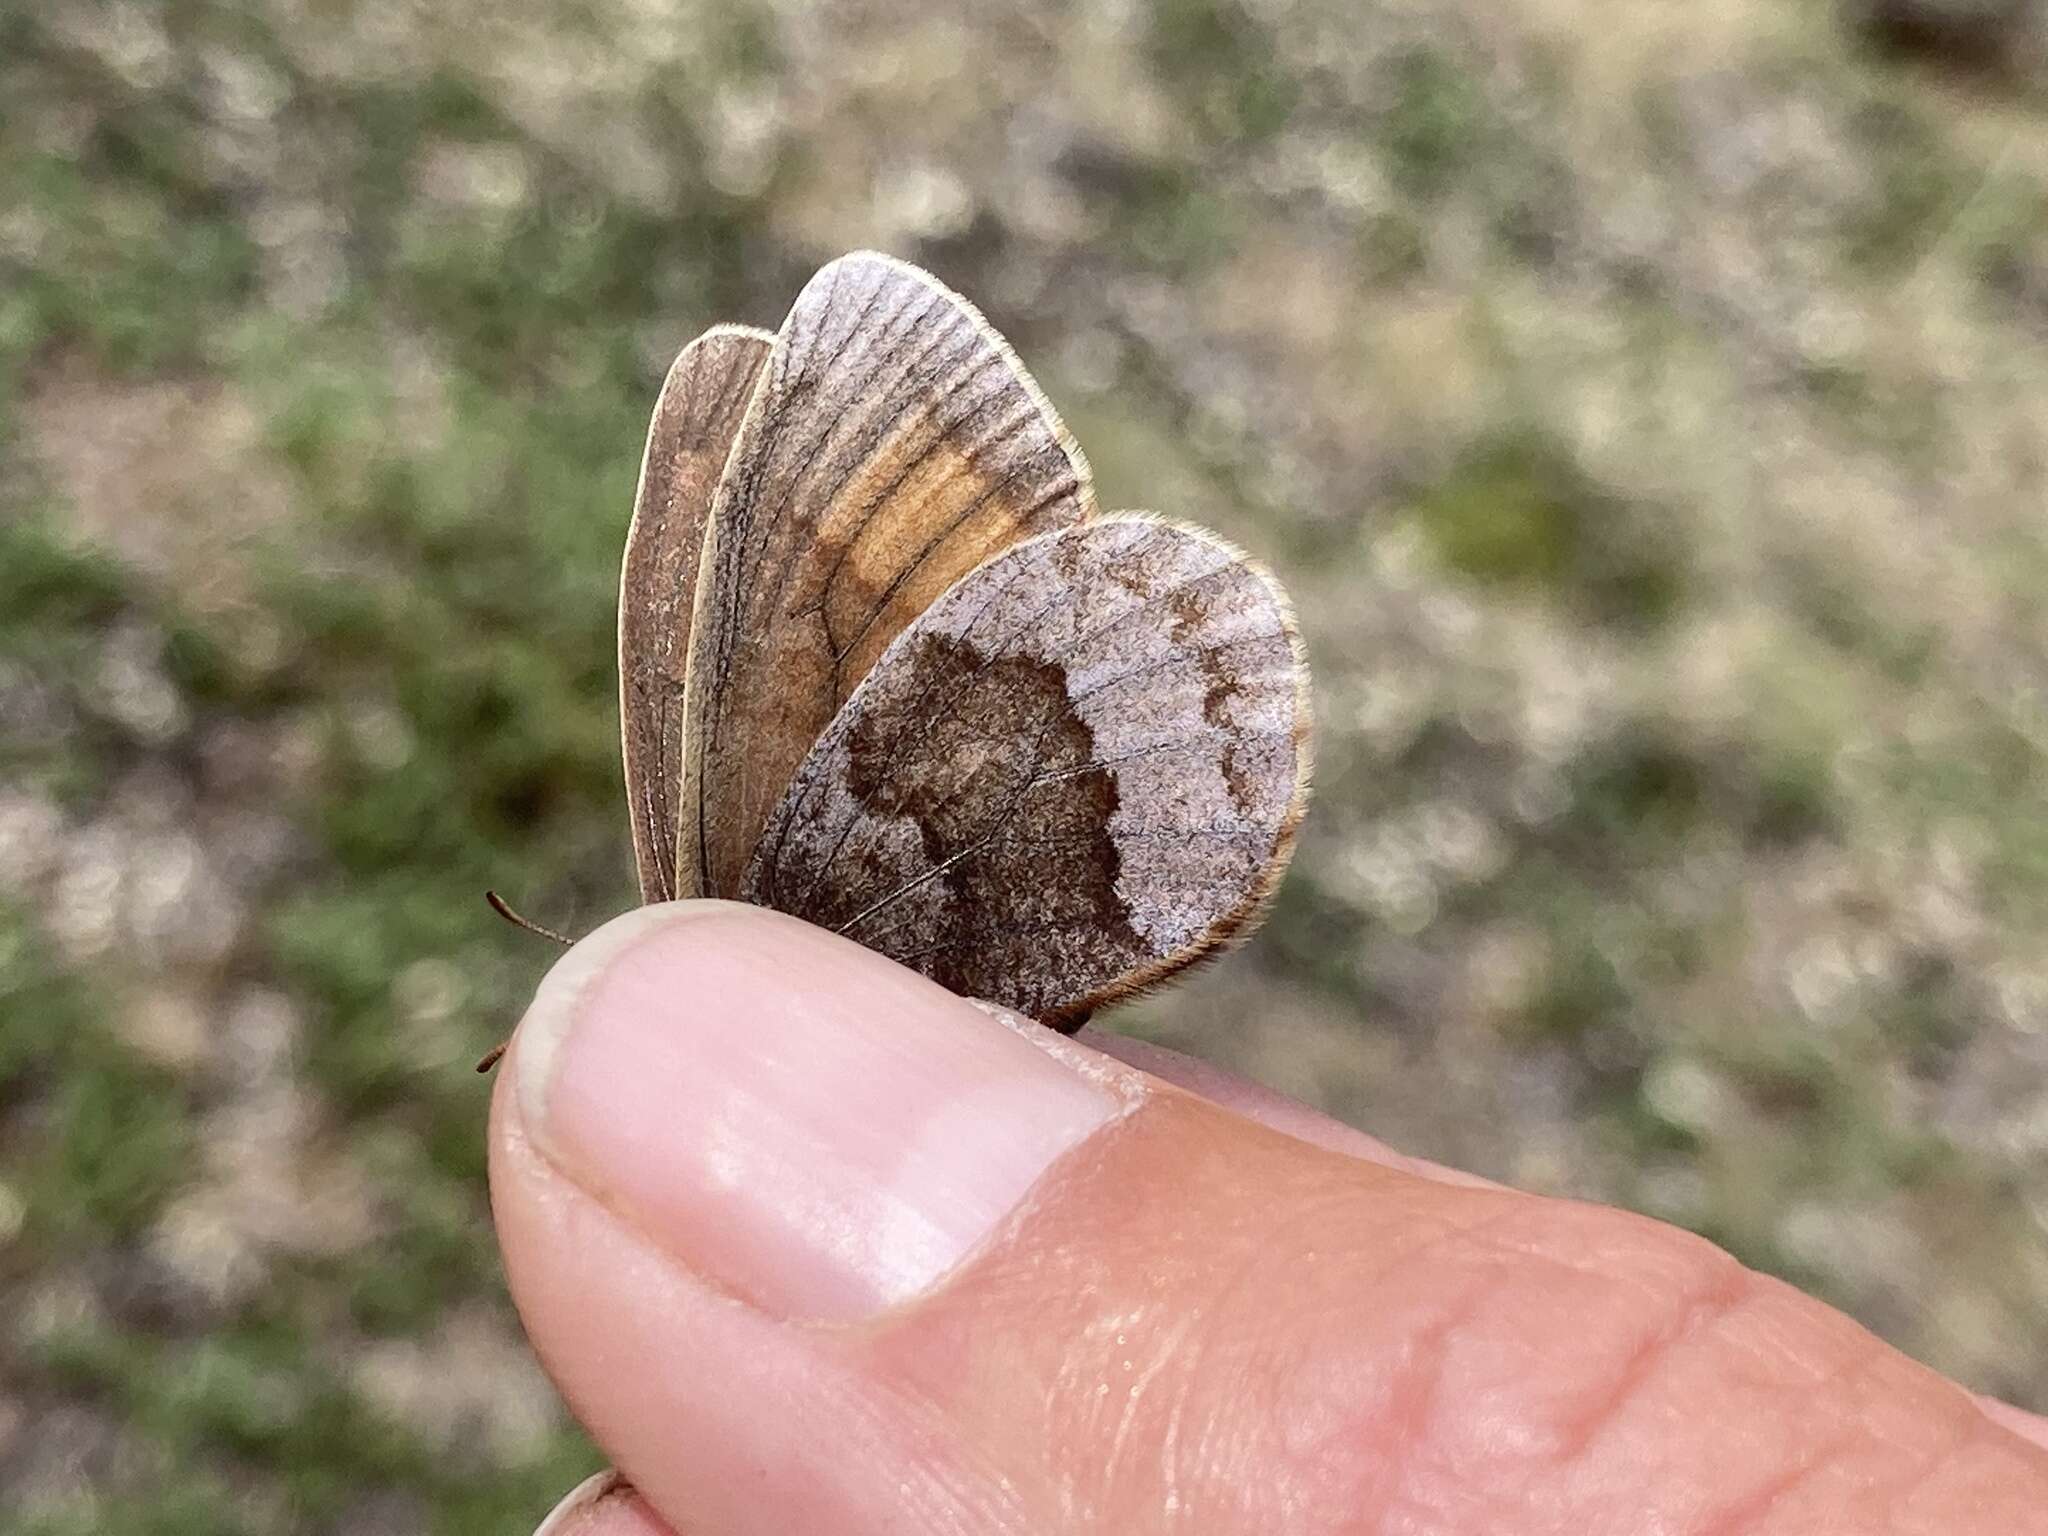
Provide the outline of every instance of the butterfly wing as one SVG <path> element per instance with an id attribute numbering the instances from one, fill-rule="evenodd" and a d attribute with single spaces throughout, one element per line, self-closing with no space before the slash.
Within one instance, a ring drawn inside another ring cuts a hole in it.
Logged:
<path id="1" fill-rule="evenodd" d="M 771 333 L 747 327 L 718 326 L 690 343 L 671 366 L 653 412 L 622 568 L 619 613 L 619 659 L 624 770 L 636 861 L 644 900 L 651 903 L 699 893 L 678 886 L 675 855 L 681 796 L 688 639 L 698 586 L 699 556 L 717 484 L 774 339 Z"/>
<path id="2" fill-rule="evenodd" d="M 1284 867 L 1306 798 L 1306 675 L 1286 600 L 1262 572 L 1212 535 L 1147 519 L 1117 516 L 1022 543 L 973 571 L 897 637 L 800 767 L 745 872 L 742 895 L 851 936 L 964 994 L 994 1000 L 1056 1025 L 1076 1023 L 1093 1008 L 1183 967 L 1248 929 Z"/>
<path id="3" fill-rule="evenodd" d="M 1085 461 L 1013 353 L 971 305 L 916 267 L 868 252 L 831 262 L 806 286 L 778 336 L 715 498 L 691 649 L 684 817 L 678 852 L 680 886 L 733 896 L 760 834 L 806 754 L 891 640 L 966 572 L 1021 538 L 1080 523 L 1094 508 Z"/>

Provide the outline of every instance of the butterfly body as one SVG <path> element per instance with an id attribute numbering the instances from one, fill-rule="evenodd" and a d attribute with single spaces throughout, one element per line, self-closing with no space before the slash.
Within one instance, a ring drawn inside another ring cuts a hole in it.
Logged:
<path id="1" fill-rule="evenodd" d="M 821 270 L 777 335 L 721 327 L 684 350 L 657 405 L 621 586 L 621 692 L 628 792 L 643 894 L 650 901 L 706 894 L 757 901 L 837 930 L 950 986 L 1062 1026 L 1225 945 L 1251 925 L 1285 862 L 1305 797 L 1308 734 L 1303 663 L 1286 601 L 1267 575 L 1213 535 L 1140 515 L 1097 516 L 1085 461 L 1007 346 L 974 309 L 916 267 L 860 253 Z"/>

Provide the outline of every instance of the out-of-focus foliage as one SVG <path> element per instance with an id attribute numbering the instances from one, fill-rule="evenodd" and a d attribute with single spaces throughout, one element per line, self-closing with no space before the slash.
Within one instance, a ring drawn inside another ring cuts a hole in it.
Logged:
<path id="1" fill-rule="evenodd" d="M 59 0 L 0 13 L 0 1507 L 30 1533 L 516 1530 L 592 1462 L 522 1347 L 498 1280 L 483 1200 L 476 1054 L 506 1029 L 548 955 L 481 907 L 486 883 L 559 925 L 585 928 L 631 900 L 614 742 L 612 588 L 647 408 L 668 357 L 713 319 L 772 324 L 815 264 L 861 244 L 919 259 L 982 302 L 1032 363 L 1090 452 L 1108 504 L 1153 506 L 1222 528 L 1275 565 L 1299 598 L 1318 682 L 1320 789 L 1297 869 L 1255 946 L 1117 1021 L 1254 1073 L 1422 1152 L 1528 1185 L 1619 1201 L 1701 1230 L 1981 1388 L 2048 1407 L 2048 623 L 2048 141 L 2020 10 L 1976 63 L 1902 15 L 1943 6 L 1760 2 L 1621 7 L 1288 0 L 1115 0 L 1042 8 L 953 3 L 116 4 Z"/>

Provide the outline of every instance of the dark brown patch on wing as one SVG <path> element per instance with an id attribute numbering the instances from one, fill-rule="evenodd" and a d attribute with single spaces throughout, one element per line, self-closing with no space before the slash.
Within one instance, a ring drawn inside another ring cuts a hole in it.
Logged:
<path id="1" fill-rule="evenodd" d="M 889 258 L 861 253 L 830 264 L 810 282 L 782 329 L 717 494 L 700 624 L 692 641 L 689 803 L 698 817 L 678 857 L 701 866 L 706 894 L 734 895 L 760 834 L 807 752 L 889 643 L 966 572 L 1020 539 L 1079 522 L 1093 510 L 1085 463 L 1014 356 L 971 306 L 923 272 Z"/>
<path id="2" fill-rule="evenodd" d="M 629 815 L 643 899 L 650 903 L 699 893 L 676 885 L 676 843 L 683 778 L 683 735 L 689 635 L 695 606 L 700 554 L 714 493 L 773 339 L 769 332 L 720 325 L 689 344 L 671 366 L 653 412 L 621 573 L 619 628 L 621 734 Z"/>
<path id="3" fill-rule="evenodd" d="M 891 646 L 797 772 L 746 871 L 742 895 L 841 931 L 955 988 L 1066 1026 L 1105 1001 L 1189 963 L 1246 928 L 1285 859 L 1299 812 L 1305 766 L 1300 678 L 1289 621 L 1277 592 L 1232 550 L 1191 531 L 1139 520 L 1108 520 L 1024 543 L 969 574 Z"/>
<path id="4" fill-rule="evenodd" d="M 918 833 L 922 862 L 934 873 L 929 899 L 916 902 L 920 919 L 908 925 L 890 898 L 903 874 L 883 848 L 865 847 L 863 866 L 817 891 L 830 902 L 812 918 L 864 942 L 878 939 L 898 950 L 907 937 L 935 980 L 966 995 L 991 998 L 1046 962 L 1044 936 L 1016 927 L 1016 894 L 1026 890 L 1056 891 L 1063 926 L 1071 929 L 1064 956 L 1091 971 L 1117 964 L 1139 944 L 1116 888 L 1122 861 L 1110 830 L 1120 802 L 1116 776 L 1096 758 L 1094 733 L 1068 702 L 1066 674 L 1058 665 L 1016 653 L 991 660 L 964 643 L 936 635 L 920 636 L 912 670 L 969 682 L 950 694 L 958 702 L 926 727 L 879 710 L 857 714 L 849 740 L 849 790 L 870 817 L 907 819 Z"/>

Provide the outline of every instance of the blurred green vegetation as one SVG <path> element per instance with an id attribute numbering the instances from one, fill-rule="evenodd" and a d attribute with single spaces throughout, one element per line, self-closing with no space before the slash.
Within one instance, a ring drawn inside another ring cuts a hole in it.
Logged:
<path id="1" fill-rule="evenodd" d="M 717 318 L 770 324 L 820 260 L 871 243 L 931 264 L 1011 332 L 1092 455 L 1105 496 L 1210 522 L 1270 561 L 1299 598 L 1318 679 L 1320 793 L 1298 865 L 1256 946 L 1120 1021 L 1302 1093 L 1418 1152 L 1678 1220 L 1815 1289 L 1972 1385 L 2048 1407 L 2048 973 L 2042 969 L 2048 557 L 2037 513 L 2048 448 L 2048 250 L 2038 102 L 2022 84 L 1975 92 L 1863 47 L 1825 6 L 1737 6 L 1561 33 L 1553 10 L 1188 0 L 1000 19 L 963 7 L 615 6 L 355 11 L 184 0 L 0 15 L 0 1499 L 29 1533 L 523 1529 L 594 1460 L 521 1353 L 486 1221 L 476 1054 L 505 1033 L 549 955 L 482 908 L 486 885 L 574 931 L 632 900 L 616 769 L 612 589 L 647 409 L 674 348 Z"/>
<path id="2" fill-rule="evenodd" d="M 1650 625 L 1665 619 L 1683 594 L 1683 554 L 1673 545 L 1671 516 L 1632 505 L 1595 485 L 1558 445 L 1535 434 L 1515 434 L 1478 444 L 1417 498 L 1414 514 L 1450 569 L 1481 582 L 1528 585 L 1587 617 L 1625 625 Z"/>

